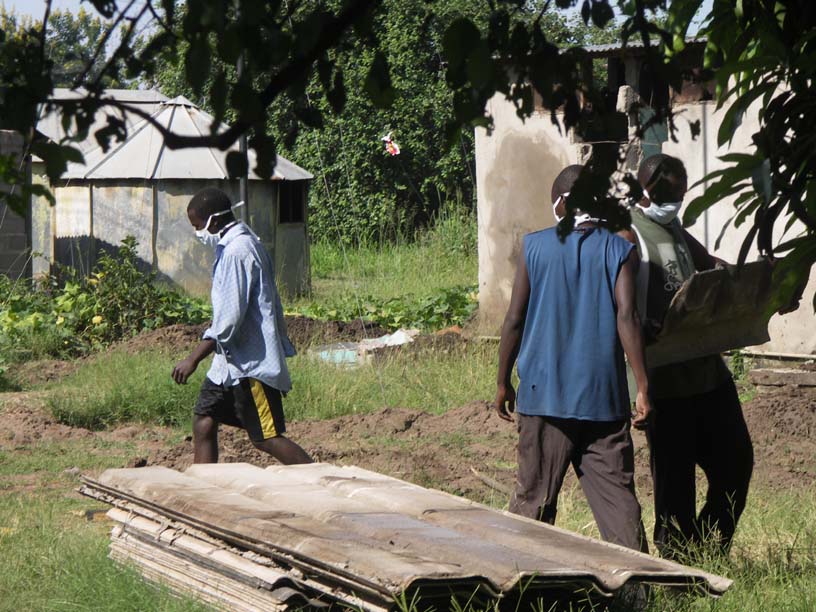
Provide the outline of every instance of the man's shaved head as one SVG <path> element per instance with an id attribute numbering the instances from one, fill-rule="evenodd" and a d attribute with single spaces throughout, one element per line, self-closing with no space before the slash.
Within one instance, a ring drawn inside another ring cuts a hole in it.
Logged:
<path id="1" fill-rule="evenodd" d="M 642 187 L 647 187 L 662 178 L 668 178 L 678 180 L 687 178 L 687 173 L 684 164 L 680 159 L 662 153 L 651 156 L 643 161 L 640 166 L 638 172 L 638 181 Z"/>
<path id="2" fill-rule="evenodd" d="M 206 221 L 211 215 L 231 209 L 231 202 L 226 193 L 219 189 L 212 187 L 207 187 L 197 192 L 190 201 L 187 208 L 188 212 L 193 211 L 199 219 Z"/>
<path id="3" fill-rule="evenodd" d="M 680 159 L 664 154 L 655 154 L 642 162 L 638 171 L 638 181 L 644 190 L 648 189 L 649 201 L 656 203 L 673 202 L 682 201 L 685 196 L 688 186 L 687 172 L 683 163 Z"/>
<path id="4" fill-rule="evenodd" d="M 552 185 L 551 194 L 552 203 L 554 203 L 560 195 L 569 192 L 576 181 L 583 167 L 581 164 L 573 164 L 563 169 L 556 178 Z"/>

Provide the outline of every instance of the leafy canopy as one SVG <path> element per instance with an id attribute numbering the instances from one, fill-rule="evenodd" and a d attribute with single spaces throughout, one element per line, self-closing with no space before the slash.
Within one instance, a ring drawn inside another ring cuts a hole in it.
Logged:
<path id="1" fill-rule="evenodd" d="M 257 154 L 259 175 L 270 175 L 279 145 L 267 129 L 276 100 L 294 100 L 295 128 L 320 128 L 327 116 L 344 114 L 351 86 L 364 92 L 376 108 L 391 109 L 412 93 L 398 86 L 403 78 L 382 42 L 386 36 L 377 28 L 388 5 L 385 0 L 344 0 L 332 3 L 301 0 L 161 0 L 89 0 L 107 23 L 92 57 L 72 83 L 88 91 L 80 100 L 54 101 L 50 96 L 60 76 L 47 52 L 49 31 L 54 28 L 49 0 L 42 21 L 11 35 L 4 29 L 0 38 L 0 115 L 3 127 L 21 132 L 29 150 L 44 159 L 49 176 L 59 177 L 68 161 L 82 158 L 70 143 L 43 143 L 34 138 L 38 108 L 59 105 L 74 138 L 84 138 L 98 108 L 108 111 L 108 125 L 95 135 L 105 145 L 124 136 L 123 104 L 101 97 L 107 82 L 154 79 L 163 53 L 183 53 L 183 82 L 212 109 L 217 122 L 230 117 L 230 128 L 198 136 L 178 134 L 156 124 L 168 147 L 213 146 L 225 149 L 244 133 Z M 805 275 L 816 259 L 816 198 L 810 128 L 816 119 L 814 41 L 816 4 L 797 0 L 715 0 L 701 32 L 708 36 L 706 60 L 719 79 L 718 102 L 734 102 L 719 137 L 725 142 L 752 102 L 761 101 L 760 129 L 753 137 L 753 151 L 725 158 L 728 165 L 716 184 L 686 213 L 689 222 L 706 207 L 725 195 L 738 194 L 735 224 L 751 218 L 752 226 L 742 259 L 754 239 L 761 250 L 771 255 L 776 221 L 797 222 L 806 229 L 779 249 L 788 254 L 776 271 L 796 271 L 786 286 L 795 293 L 796 278 Z M 450 20 L 436 45 L 450 99 L 450 112 L 441 131 L 451 147 L 464 126 L 492 127 L 486 104 L 498 92 L 513 102 L 522 119 L 534 111 L 534 90 L 563 126 L 581 135 L 592 125 L 609 117 L 586 51 L 550 34 L 545 26 L 548 17 L 578 7 L 584 23 L 606 28 L 616 18 L 610 0 L 486 0 L 488 10 L 482 17 L 464 13 Z M 680 90 L 685 69 L 680 58 L 691 21 L 700 11 L 704 0 L 619 0 L 621 41 L 637 40 L 644 46 L 645 60 L 660 80 Z M 582 208 L 605 217 L 612 228 L 628 225 L 628 216 L 609 192 L 610 177 L 620 164 L 618 147 L 597 147 L 570 197 L 564 229 L 573 224 L 572 202 L 581 200 Z M 20 187 L 9 201 L 21 211 L 27 187 L 19 164 L 6 155 L 0 162 L 0 174 L 6 182 Z M 246 161 L 233 153 L 228 166 L 235 175 L 246 171 Z M 656 107 L 655 121 L 667 120 L 674 131 L 671 109 Z M 444 11 L 445 1 L 428 0 L 431 14 Z M 145 45 L 140 36 L 149 24 L 156 32 Z M 363 70 L 362 84 L 352 80 L 352 65 Z M 114 46 L 101 68 L 96 61 L 110 45 Z M 638 188 L 629 176 L 630 190 Z"/>

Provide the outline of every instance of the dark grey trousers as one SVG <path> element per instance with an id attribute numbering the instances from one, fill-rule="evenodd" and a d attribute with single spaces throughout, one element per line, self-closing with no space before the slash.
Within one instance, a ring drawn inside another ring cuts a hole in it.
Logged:
<path id="1" fill-rule="evenodd" d="M 628 420 L 609 422 L 586 421 L 517 414 L 519 436 L 517 485 L 510 503 L 510 512 L 555 524 L 558 497 L 568 466 L 572 464 L 604 540 L 645 552 L 649 552 L 641 517 L 641 509 L 635 493 L 634 474 L 634 453 Z"/>
<path id="2" fill-rule="evenodd" d="M 678 399 L 654 400 L 655 413 L 647 428 L 647 437 L 651 453 L 651 466 L 654 484 L 656 521 L 654 535 L 655 544 L 662 555 L 671 558 L 688 551 L 689 545 L 711 538 L 724 552 L 728 551 L 739 519 L 745 507 L 753 468 L 753 449 L 748 429 L 744 419 L 737 391 L 732 380 L 711 392 Z M 695 468 L 698 464 L 704 472 L 708 483 L 704 505 L 698 514 L 696 510 L 696 479 Z"/>

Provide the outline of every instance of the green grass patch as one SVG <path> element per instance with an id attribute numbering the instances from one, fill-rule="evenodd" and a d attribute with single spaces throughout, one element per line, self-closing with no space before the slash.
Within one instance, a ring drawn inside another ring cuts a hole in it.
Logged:
<path id="1" fill-rule="evenodd" d="M 294 386 L 284 403 L 287 417 L 294 420 L 307 419 L 323 419 L 350 414 L 371 412 L 386 407 L 412 408 L 438 414 L 477 399 L 490 399 L 495 391 L 495 369 L 497 361 L 497 350 L 494 344 L 473 343 L 447 351 L 424 351 L 416 353 L 407 350 L 365 366 L 346 369 L 319 361 L 309 355 L 300 355 L 289 361 Z"/>
<path id="2" fill-rule="evenodd" d="M 478 266 L 476 243 L 476 217 L 460 208 L 453 207 L 442 211 L 432 227 L 410 240 L 399 238 L 394 242 L 347 244 L 324 241 L 311 245 L 312 281 L 312 295 L 287 304 L 287 311 L 319 319 L 351 320 L 363 317 L 390 329 L 410 327 L 432 330 L 453 325 L 463 325 L 476 310 Z"/>
<path id="3" fill-rule="evenodd" d="M 155 610 L 164 612 L 205 611 L 211 609 L 187 599 L 180 599 L 144 582 L 135 571 L 121 568 L 107 558 L 107 549 L 109 525 L 89 522 L 71 513 L 72 510 L 83 510 L 91 506 L 102 507 L 89 500 L 56 498 L 40 495 L 11 496 L 0 495 L 0 584 L 0 610 L 9 612 L 22 610 L 112 612 Z"/>
<path id="4" fill-rule="evenodd" d="M 209 366 L 209 361 L 202 364 L 187 385 L 175 385 L 170 376 L 176 359 L 160 353 L 149 352 L 134 354 L 116 351 L 84 362 L 79 369 L 53 387 L 48 399 L 48 406 L 57 419 L 66 424 L 93 429 L 102 429 L 117 424 L 128 422 L 154 423 L 159 425 L 188 426 L 199 388 Z"/>
<path id="5" fill-rule="evenodd" d="M 66 469 L 77 468 L 83 471 L 113 467 L 121 467 L 135 451 L 135 446 L 127 442 L 110 442 L 94 437 L 87 440 L 76 440 L 57 442 L 47 442 L 20 447 L 10 451 L 0 451 L 0 476 L 41 475 L 46 477 L 63 476 Z M 9 478 L 0 481 L 0 491 L 6 488 L 14 488 L 16 482 Z M 66 475 L 66 482 L 72 479 Z"/>
<path id="6" fill-rule="evenodd" d="M 326 241 L 311 244 L 311 256 L 313 291 L 311 298 L 303 301 L 300 305 L 316 302 L 327 304 L 348 296 L 365 295 L 379 300 L 431 294 L 439 290 L 477 284 L 478 264 L 476 245 L 477 227 L 475 215 L 455 210 L 442 212 L 431 228 L 413 239 L 398 238 L 395 242 L 372 243 L 366 242 L 355 245 L 347 245 Z"/>
<path id="7" fill-rule="evenodd" d="M 294 387 L 284 402 L 287 418 L 294 420 L 330 418 L 350 414 L 371 412 L 386 407 L 412 408 L 439 413 L 477 399 L 489 399 L 494 391 L 496 348 L 493 344 L 472 343 L 447 350 L 403 351 L 362 367 L 347 369 L 320 361 L 305 352 L 288 361 Z M 47 402 L 55 417 L 66 424 L 96 429 L 132 422 L 188 427 L 201 382 L 209 366 L 209 361 L 202 364 L 187 385 L 177 386 L 169 377 L 176 359 L 160 353 L 127 354 L 123 352 L 114 352 L 102 357 L 84 362 L 77 371 L 52 386 Z"/>

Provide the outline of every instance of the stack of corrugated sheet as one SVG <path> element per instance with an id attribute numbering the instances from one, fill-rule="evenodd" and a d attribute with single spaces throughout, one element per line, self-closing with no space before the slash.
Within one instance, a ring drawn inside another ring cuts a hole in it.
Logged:
<path id="1" fill-rule="evenodd" d="M 318 464 L 261 469 L 247 464 L 196 464 L 183 473 L 160 467 L 108 470 L 97 481 L 85 478 L 81 492 L 115 506 L 108 514 L 114 522 L 110 555 L 118 561 L 132 563 L 149 579 L 194 595 L 221 608 L 242 611 L 342 605 L 367 610 L 393 609 L 400 602 L 422 608 L 446 609 L 469 602 L 480 608 L 506 602 L 513 608 L 522 600 L 551 602 L 609 597 L 625 585 L 643 582 L 688 587 L 717 597 L 731 585 L 728 579 L 555 528 L 438 491 L 431 490 L 359 468 Z"/>

